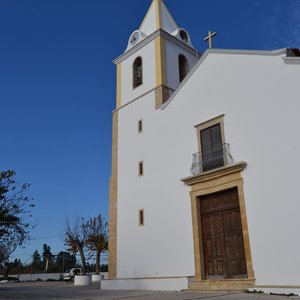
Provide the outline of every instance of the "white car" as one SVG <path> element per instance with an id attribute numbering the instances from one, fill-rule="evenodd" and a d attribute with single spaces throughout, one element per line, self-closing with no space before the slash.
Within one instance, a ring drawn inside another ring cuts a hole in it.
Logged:
<path id="1" fill-rule="evenodd" d="M 72 269 L 67 269 L 63 275 L 63 280 L 68 281 L 74 281 L 74 276 L 77 275 L 82 275 L 82 268 L 70 268 Z"/>

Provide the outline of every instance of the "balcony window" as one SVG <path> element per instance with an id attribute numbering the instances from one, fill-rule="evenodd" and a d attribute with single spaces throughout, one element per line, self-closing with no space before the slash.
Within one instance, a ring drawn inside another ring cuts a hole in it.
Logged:
<path id="1" fill-rule="evenodd" d="M 224 165 L 223 152 L 221 130 L 220 123 L 215 125 L 207 128 L 200 131 L 201 147 L 201 152 L 203 167 L 204 172 L 212 169 L 220 167 Z"/>
<path id="2" fill-rule="evenodd" d="M 195 126 L 197 133 L 199 149 L 198 152 L 193 155 L 193 161 L 191 169 L 191 174 L 197 174 L 207 172 L 211 170 L 225 166 L 232 161 L 229 151 L 229 145 L 225 143 L 224 124 L 224 115 L 221 115 L 214 118 L 199 124 Z"/>
<path id="3" fill-rule="evenodd" d="M 205 152 L 207 153 L 200 152 L 193 154 L 192 163 L 192 165 L 190 171 L 193 175 L 201 174 L 208 171 L 221 167 L 226 166 L 232 163 L 233 163 L 233 159 L 230 153 L 230 151 L 229 144 L 224 144 L 220 146 L 220 147 L 212 149 L 211 152 Z"/>

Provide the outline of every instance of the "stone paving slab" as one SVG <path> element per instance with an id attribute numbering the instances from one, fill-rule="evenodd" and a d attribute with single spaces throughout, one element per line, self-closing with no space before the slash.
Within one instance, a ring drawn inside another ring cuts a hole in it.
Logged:
<path id="1" fill-rule="evenodd" d="M 148 291 L 114 291 L 100 290 L 99 285 L 95 285 L 86 287 L 75 287 L 72 283 L 58 282 L 25 282 L 21 283 L 8 283 L 0 284 L 0 299 L 7 300 L 45 300 L 52 300 L 56 299 L 67 300 L 73 299 L 90 300 L 119 300 L 124 299 L 131 300 L 173 300 L 206 300 L 273 300 L 284 300 L 295 299 L 300 300 L 300 297 L 273 296 L 261 294 L 247 294 L 239 292 L 194 292 L 189 291 L 181 292 L 170 292 Z"/>

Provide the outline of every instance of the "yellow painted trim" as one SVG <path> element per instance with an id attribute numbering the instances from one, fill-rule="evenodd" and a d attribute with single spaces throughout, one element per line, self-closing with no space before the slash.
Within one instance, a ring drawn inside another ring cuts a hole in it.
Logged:
<path id="1" fill-rule="evenodd" d="M 161 57 L 161 37 L 158 37 L 155 41 L 155 51 L 156 69 L 156 86 L 158 86 L 162 84 L 162 74 Z"/>
<path id="2" fill-rule="evenodd" d="M 156 30 L 160 29 L 162 25 L 162 19 L 161 4 L 161 0 L 157 0 L 155 1 L 156 3 Z"/>
<path id="3" fill-rule="evenodd" d="M 109 251 L 108 260 L 108 264 L 109 266 L 108 271 L 108 275 L 109 279 L 115 279 L 117 276 L 117 206 L 118 198 L 117 200 L 118 183 L 118 179 L 117 181 L 118 175 L 118 111 L 113 112 L 113 120 L 112 143 L 112 168 L 110 182 L 109 208 L 109 236 L 108 253 Z"/>
<path id="4" fill-rule="evenodd" d="M 120 62 L 117 66 L 117 82 L 116 99 L 116 108 L 119 109 L 117 108 L 121 107 L 121 90 L 122 74 L 121 75 L 122 69 L 121 64 Z"/>
<path id="5" fill-rule="evenodd" d="M 155 43 L 156 71 L 156 85 L 157 87 L 161 85 L 167 85 L 166 80 L 166 57 L 165 40 L 160 36 L 159 36 L 155 39 Z"/>
<path id="6" fill-rule="evenodd" d="M 166 54 L 166 41 L 161 36 L 161 59 L 162 77 L 162 84 L 166 86 L 167 84 L 167 71 Z"/>
<path id="7" fill-rule="evenodd" d="M 139 29 L 140 31 L 146 21 L 150 13 L 155 1 L 154 0 L 151 4 L 151 5 L 147 12 L 146 16 L 145 16 Z"/>
<path id="8" fill-rule="evenodd" d="M 164 102 L 169 98 L 169 91 L 164 87 L 167 87 L 167 76 L 166 55 L 166 42 L 164 38 L 160 35 L 155 39 L 155 52 L 156 74 L 156 84 L 155 105 L 155 109 L 159 109 Z"/>
<path id="9" fill-rule="evenodd" d="M 162 84 L 162 70 L 161 59 L 162 61 L 161 52 L 161 37 L 157 37 L 159 38 L 155 39 L 155 56 L 156 74 L 156 86 L 158 86 Z"/>
<path id="10" fill-rule="evenodd" d="M 171 19 L 174 23 L 177 28 L 178 26 L 175 21 L 165 4 L 164 4 L 162 0 L 153 0 L 150 7 L 147 12 L 147 13 L 142 22 L 139 28 L 140 31 L 142 27 L 143 27 L 153 7 L 153 5 L 156 5 L 155 9 L 156 23 L 156 30 L 161 29 L 163 24 L 162 23 L 162 8 L 164 8 Z"/>

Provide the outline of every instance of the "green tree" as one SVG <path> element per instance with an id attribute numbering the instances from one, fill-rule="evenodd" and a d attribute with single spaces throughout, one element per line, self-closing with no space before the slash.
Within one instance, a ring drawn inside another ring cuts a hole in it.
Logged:
<path id="1" fill-rule="evenodd" d="M 5 275 L 8 276 L 9 266 L 9 258 L 18 246 L 22 246 L 30 237 L 29 230 L 35 226 L 29 223 L 29 219 L 32 217 L 31 212 L 31 208 L 34 207 L 30 198 L 25 195 L 30 185 L 26 183 L 21 186 L 15 179 L 16 172 L 11 170 L 0 172 L 0 263 L 5 269 Z"/>
<path id="2" fill-rule="evenodd" d="M 52 272 L 58 271 L 57 270 L 57 266 L 55 265 L 54 256 L 51 251 L 51 247 L 49 245 L 45 244 L 43 244 L 43 251 L 42 255 L 43 263 L 45 267 L 45 271 Z"/>
<path id="3" fill-rule="evenodd" d="M 96 274 L 99 275 L 100 271 L 100 261 L 101 253 L 107 251 L 108 247 L 108 233 L 107 229 L 108 225 L 104 218 L 103 218 L 100 213 L 97 217 L 91 218 L 85 223 L 86 234 L 87 238 L 87 245 L 90 250 L 95 251 L 96 257 Z"/>
<path id="4" fill-rule="evenodd" d="M 32 267 L 34 271 L 43 271 L 43 265 L 42 261 L 41 256 L 38 251 L 39 250 L 35 250 L 32 257 Z"/>
<path id="5" fill-rule="evenodd" d="M 51 247 L 49 245 L 45 244 L 43 244 L 43 252 L 42 254 L 43 262 L 46 262 L 47 260 L 51 263 L 53 262 L 54 258 L 54 256 L 51 251 Z"/>
<path id="6" fill-rule="evenodd" d="M 22 273 L 24 269 L 24 265 L 22 263 L 20 259 L 15 259 L 14 261 L 9 263 L 9 266 L 10 274 L 18 274 Z"/>

